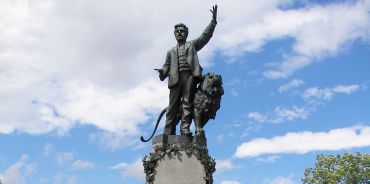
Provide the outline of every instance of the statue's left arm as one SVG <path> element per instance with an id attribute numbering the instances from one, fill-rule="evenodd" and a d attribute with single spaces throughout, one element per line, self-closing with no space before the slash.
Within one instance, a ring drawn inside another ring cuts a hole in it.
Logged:
<path id="1" fill-rule="evenodd" d="M 213 33 L 215 29 L 217 22 L 217 5 L 216 5 L 212 7 L 212 10 L 210 10 L 212 13 L 212 17 L 213 17 L 211 22 L 210 23 L 206 28 L 201 35 L 201 36 L 196 39 L 193 40 L 192 43 L 196 50 L 197 51 L 201 50 L 209 41 L 213 35 Z"/>

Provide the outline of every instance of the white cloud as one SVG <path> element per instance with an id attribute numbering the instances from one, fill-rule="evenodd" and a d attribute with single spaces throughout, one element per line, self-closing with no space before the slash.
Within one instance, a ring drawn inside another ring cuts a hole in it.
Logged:
<path id="1" fill-rule="evenodd" d="M 7 134 L 17 131 L 32 134 L 43 134 L 54 132 L 63 135 L 76 125 L 90 125 L 109 133 L 119 134 L 127 139 L 137 136 L 140 131 L 138 126 L 147 122 L 149 118 L 156 115 L 167 105 L 168 93 L 165 82 L 160 83 L 153 68 L 162 66 L 166 51 L 176 44 L 172 33 L 174 23 L 185 22 L 190 28 L 189 39 L 197 37 L 212 17 L 208 10 L 214 2 L 192 0 L 183 2 L 181 7 L 177 2 L 162 0 L 154 2 L 127 1 L 109 0 L 102 5 L 99 1 L 16 0 L 18 1 L 0 1 L 0 78 L 0 99 L 2 103 L 0 107 L 0 133 Z M 325 6 L 313 6 L 296 10 L 278 8 L 291 2 L 286 0 L 270 0 L 254 2 L 252 7 L 248 1 L 239 0 L 232 3 L 225 1 L 218 2 L 220 11 L 219 23 L 223 29 L 216 28 L 215 36 L 203 51 L 199 52 L 200 60 L 203 66 L 209 65 L 213 52 L 219 50 L 226 55 L 237 55 L 247 52 L 257 51 L 268 41 L 292 36 L 296 41 L 293 47 L 295 56 L 287 56 L 284 62 L 270 72 L 280 76 L 286 76 L 302 66 L 310 64 L 312 58 L 318 58 L 337 53 L 344 44 L 356 39 L 367 38 L 368 18 L 368 1 L 359 1 L 353 4 L 337 4 Z M 151 7 L 162 7 L 161 11 L 157 11 Z M 192 13 L 187 13 L 190 8 Z"/>
<path id="2" fill-rule="evenodd" d="M 278 69 L 273 70 L 269 70 L 265 72 L 264 71 L 264 76 L 268 78 L 275 79 L 281 78 L 285 78 L 291 75 L 292 75 L 293 72 L 309 65 L 311 62 L 307 57 L 299 56 L 293 56 L 289 57 L 288 56 L 284 57 L 285 60 L 277 67 Z"/>
<path id="3" fill-rule="evenodd" d="M 55 118 L 66 117 L 62 119 L 83 124 L 91 124 L 100 129 L 116 133 L 122 133 L 128 135 L 137 135 L 139 132 L 136 126 L 144 123 L 148 120 L 149 116 L 162 109 L 166 106 L 165 102 L 167 97 L 166 92 L 168 90 L 158 83 L 152 80 L 148 80 L 140 86 L 122 92 L 100 88 L 92 85 L 87 86 L 83 86 L 80 84 L 72 84 L 65 93 L 66 98 L 60 101 L 56 101 L 54 108 L 59 114 L 57 117 L 53 116 L 49 117 L 51 121 Z"/>
<path id="4" fill-rule="evenodd" d="M 49 143 L 44 146 L 43 152 L 43 156 L 45 157 L 49 157 L 49 156 L 55 159 L 57 165 L 62 166 L 71 165 L 69 166 L 72 171 L 83 170 L 94 169 L 95 167 L 95 163 L 91 161 L 77 159 L 75 158 L 75 154 L 71 151 L 65 151 L 67 152 L 60 151 L 54 148 L 54 144 Z M 54 180 L 58 180 L 59 184 L 62 181 L 69 181 L 74 182 L 75 180 L 73 176 L 69 176 L 65 177 L 62 173 L 58 173 L 54 178 Z M 45 183 L 51 182 L 48 180 L 52 180 L 49 178 L 45 178 Z"/>
<path id="5" fill-rule="evenodd" d="M 333 92 L 340 93 L 350 94 L 355 92 L 359 89 L 359 85 L 339 85 L 333 88 Z"/>
<path id="6" fill-rule="evenodd" d="M 286 92 L 294 88 L 296 88 L 305 83 L 303 82 L 305 81 L 297 79 L 293 79 L 293 80 L 286 84 L 279 86 L 278 91 L 280 93 Z"/>
<path id="7" fill-rule="evenodd" d="M 119 133 L 111 133 L 106 131 L 102 131 L 102 132 L 93 133 L 89 135 L 89 137 L 90 141 L 95 142 L 96 142 L 102 147 L 109 150 L 114 150 L 123 148 L 127 146 L 131 146 L 135 145 L 137 146 L 142 145 L 142 142 L 140 142 L 138 136 L 134 136 L 130 137 L 123 135 L 125 134 Z"/>
<path id="8" fill-rule="evenodd" d="M 313 112 L 317 110 L 317 103 L 311 103 L 314 102 L 318 102 L 319 104 L 323 101 L 330 101 L 335 94 L 349 94 L 354 93 L 360 89 L 360 85 L 353 84 L 351 85 L 338 85 L 331 88 L 328 87 L 324 88 L 312 87 L 307 89 L 302 93 L 302 97 L 306 102 L 305 106 L 297 107 L 298 106 L 287 107 L 283 107 L 279 106 L 275 108 L 273 112 L 262 113 L 254 111 L 255 112 L 249 112 L 247 115 L 248 118 L 253 120 L 253 121 L 262 123 L 266 122 L 275 123 L 280 123 L 288 121 L 293 121 L 299 119 L 307 119 L 309 115 Z M 279 92 L 284 92 L 288 90 L 294 86 L 298 86 L 304 83 L 294 79 L 289 84 L 283 85 L 279 87 Z"/>
<path id="9" fill-rule="evenodd" d="M 265 122 L 276 123 L 280 123 L 288 121 L 293 121 L 297 119 L 307 119 L 308 115 L 310 114 L 312 110 L 305 107 L 301 107 L 293 106 L 289 108 L 279 106 L 275 108 L 273 113 L 267 114 L 263 114 L 259 112 L 249 112 L 247 117 L 257 122 Z"/>
<path id="10" fill-rule="evenodd" d="M 276 122 L 277 123 L 285 121 L 291 121 L 297 119 L 307 119 L 307 117 L 310 113 L 310 111 L 303 107 L 299 107 L 293 106 L 293 107 L 289 109 L 289 108 L 278 107 L 275 109 L 276 115 L 272 122 Z"/>
<path id="11" fill-rule="evenodd" d="M 218 172 L 222 172 L 227 170 L 231 170 L 235 168 L 237 166 L 231 161 L 233 160 L 227 159 L 225 160 L 216 160 L 216 171 Z"/>
<path id="12" fill-rule="evenodd" d="M 291 153 L 302 154 L 313 151 L 317 151 L 338 150 L 356 148 L 365 147 L 370 146 L 370 126 L 355 126 L 353 127 L 343 128 L 330 130 L 329 132 L 312 132 L 308 131 L 296 132 L 290 132 L 282 136 L 277 136 L 269 139 L 265 138 L 258 138 L 244 143 L 239 146 L 236 151 L 235 156 L 239 158 L 250 157 L 256 157 L 261 155 L 270 154 L 276 154 Z"/>
<path id="13" fill-rule="evenodd" d="M 255 121 L 260 122 L 264 122 L 268 121 L 269 117 L 266 115 L 262 114 L 258 112 L 249 112 L 247 117 L 254 120 Z"/>
<path id="14" fill-rule="evenodd" d="M 6 170 L 3 174 L 3 182 L 7 184 L 22 184 L 26 183 L 26 179 L 30 174 L 34 173 L 36 169 L 36 165 L 34 163 L 30 163 L 26 160 L 28 160 L 28 156 L 26 155 L 22 155 L 20 159 L 15 163 L 6 169 Z"/>
<path id="15" fill-rule="evenodd" d="M 234 180 L 224 180 L 223 182 L 222 180 L 220 184 L 242 184 L 238 181 Z"/>
<path id="16" fill-rule="evenodd" d="M 332 88 L 325 88 L 321 89 L 316 87 L 313 87 L 308 89 L 303 92 L 302 97 L 306 100 L 312 100 L 314 99 L 319 100 L 323 100 L 327 101 L 331 100 L 334 95 L 334 94 L 339 93 L 350 94 L 355 92 L 360 89 L 359 85 L 352 84 L 354 85 L 338 85 Z"/>
<path id="17" fill-rule="evenodd" d="M 65 152 L 61 151 L 55 149 L 53 144 L 49 143 L 45 145 L 43 149 L 43 156 L 46 157 L 52 156 L 55 160 L 56 162 L 59 166 L 63 166 L 63 165 L 71 163 L 75 158 L 74 153 L 70 151 Z"/>
<path id="18" fill-rule="evenodd" d="M 291 177 L 284 177 L 281 176 L 277 177 L 273 179 L 266 183 L 269 184 L 295 184 L 295 183 L 292 179 Z"/>
<path id="19" fill-rule="evenodd" d="M 307 100 L 314 97 L 320 99 L 326 100 L 330 100 L 332 97 L 333 93 L 330 89 L 326 88 L 324 89 L 320 89 L 316 87 L 312 87 L 314 88 L 310 88 L 305 91 L 302 96 L 303 96 L 303 98 Z"/>
<path id="20" fill-rule="evenodd" d="M 267 156 L 266 158 L 260 157 L 256 158 L 256 161 L 266 163 L 272 163 L 276 161 L 282 157 L 277 155 L 273 155 L 271 156 Z"/>
<path id="21" fill-rule="evenodd" d="M 127 163 L 123 162 L 111 167 L 111 169 L 118 170 L 124 178 L 125 177 L 130 177 L 139 179 L 143 179 L 145 178 L 143 165 L 142 164 L 142 160 L 140 159 L 138 159 L 132 163 Z"/>
<path id="22" fill-rule="evenodd" d="M 74 159 L 74 154 L 71 152 L 56 152 L 55 155 L 56 160 L 58 165 L 62 166 L 73 161 Z"/>
<path id="23" fill-rule="evenodd" d="M 47 157 L 48 156 L 49 156 L 55 151 L 53 147 L 53 144 L 49 143 L 45 145 L 43 149 L 43 156 Z"/>
<path id="24" fill-rule="evenodd" d="M 83 170 L 94 169 L 95 167 L 95 163 L 94 163 L 90 161 L 79 160 L 75 160 L 72 164 L 71 166 L 71 170 Z"/>
<path id="25" fill-rule="evenodd" d="M 260 36 L 266 40 L 277 38 L 292 37 L 295 41 L 293 44 L 293 54 L 284 56 L 284 61 L 275 68 L 264 73 L 265 76 L 271 78 L 282 78 L 290 75 L 297 70 L 307 66 L 318 60 L 321 60 L 326 57 L 340 53 L 344 48 L 349 46 L 354 40 L 365 40 L 369 39 L 370 17 L 368 13 L 370 6 L 369 1 L 358 1 L 355 3 L 335 3 L 323 6 L 319 5 L 312 5 L 304 8 L 287 10 L 286 11 L 280 10 L 271 11 L 271 13 L 266 15 L 263 20 L 255 26 L 249 27 L 249 29 L 259 29 Z"/>
<path id="26" fill-rule="evenodd" d="M 91 84 L 85 85 L 77 82 L 68 84 L 68 86 L 61 87 L 55 97 L 49 99 L 40 97 L 32 102 L 32 108 L 37 110 L 38 120 L 34 124 L 14 123 L 3 124 L 5 127 L 0 126 L 0 131 L 4 133 L 9 133 L 13 131 L 18 130 L 34 134 L 46 133 L 54 130 L 61 134 L 63 134 L 78 123 L 85 125 L 93 125 L 100 129 L 111 132 L 120 133 L 127 135 L 137 135 L 139 132 L 137 126 L 146 122 L 150 116 L 160 109 L 164 108 L 167 97 L 166 92 L 166 88 L 154 81 L 149 81 L 137 87 L 121 92 L 97 87 Z"/>
<path id="27" fill-rule="evenodd" d="M 146 7 L 134 5 L 135 1 L 123 2 L 113 0 L 103 6 L 97 2 L 88 2 L 88 6 L 83 2 L 72 2 L 48 0 L 35 1 L 20 0 L 16 1 L 2 1 L 0 5 L 0 62 L 0 98 L 3 102 L 0 108 L 0 133 L 24 132 L 32 134 L 42 134 L 55 131 L 60 134 L 64 134 L 77 124 L 92 125 L 103 130 L 113 132 L 122 132 L 126 135 L 139 133 L 137 126 L 143 123 L 151 116 L 166 106 L 168 90 L 165 83 L 148 79 L 158 77 L 152 68 L 161 64 L 166 51 L 171 47 L 170 41 L 174 40 L 170 30 L 166 27 L 154 26 L 157 22 L 163 22 L 163 17 L 158 17 L 156 12 L 152 10 L 152 16 L 148 20 L 148 14 L 135 18 L 135 23 L 129 18 L 137 12 L 143 12 Z M 148 32 L 147 27 L 151 27 L 149 35 Z M 130 16 L 122 15 L 122 11 Z M 136 36 L 128 36 L 134 32 Z"/>
<path id="28" fill-rule="evenodd" d="M 241 134 L 240 138 L 243 138 L 250 135 L 252 132 L 256 132 L 260 131 L 263 127 L 264 126 L 260 123 L 258 123 L 250 122 L 248 126 L 244 129 L 242 135 Z"/>
<path id="29" fill-rule="evenodd" d="M 239 96 L 239 94 L 235 88 L 233 88 L 230 90 L 230 94 L 234 96 Z"/>

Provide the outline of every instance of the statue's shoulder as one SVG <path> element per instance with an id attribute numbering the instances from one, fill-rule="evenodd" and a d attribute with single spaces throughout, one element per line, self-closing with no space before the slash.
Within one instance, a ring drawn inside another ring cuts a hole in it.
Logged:
<path id="1" fill-rule="evenodd" d="M 176 45 L 174 46 L 169 50 L 168 51 L 169 55 L 171 52 L 176 52 L 177 50 L 177 46 Z"/>
<path id="2" fill-rule="evenodd" d="M 186 42 L 185 47 L 186 48 L 188 48 L 186 49 L 193 47 L 191 48 L 196 49 L 194 48 L 196 40 L 197 39 L 193 40 L 192 40 L 188 42 Z"/>
<path id="3" fill-rule="evenodd" d="M 189 46 L 193 46 L 195 41 L 197 40 L 195 39 L 187 42 L 185 43 Z"/>
<path id="4" fill-rule="evenodd" d="M 185 43 L 185 47 L 188 48 L 191 46 L 193 46 L 193 40 Z"/>
<path id="5" fill-rule="evenodd" d="M 172 48 L 167 51 L 167 56 L 170 56 L 172 52 L 176 51 L 173 49 L 175 48 Z"/>

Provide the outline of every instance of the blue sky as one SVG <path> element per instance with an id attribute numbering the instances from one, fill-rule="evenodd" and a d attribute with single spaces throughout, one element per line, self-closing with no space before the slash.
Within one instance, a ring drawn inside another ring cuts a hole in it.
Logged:
<path id="1" fill-rule="evenodd" d="M 162 67 L 166 52 L 176 44 L 173 34 L 173 24 L 184 22 L 190 29 L 189 40 L 196 38 L 211 20 L 211 14 L 208 10 L 217 2 L 219 9 L 218 23 L 213 37 L 206 47 L 199 52 L 200 62 L 206 72 L 210 71 L 222 74 L 225 92 L 217 118 L 206 125 L 209 152 L 217 161 L 217 170 L 214 176 L 214 184 L 299 184 L 306 167 L 313 167 L 317 153 L 338 154 L 349 152 L 370 153 L 370 118 L 369 114 L 370 98 L 370 60 L 370 1 L 312 1 L 308 0 L 222 1 L 176 1 L 162 0 L 156 1 L 114 0 L 96 1 L 84 0 L 74 1 L 40 0 L 0 0 L 0 7 L 0 129 L 0 179 L 7 184 L 48 184 L 121 183 L 134 184 L 145 183 L 141 160 L 151 149 L 150 143 L 140 143 L 140 135 L 148 136 L 159 113 L 168 103 L 168 91 L 166 82 L 161 82 L 153 68 Z"/>

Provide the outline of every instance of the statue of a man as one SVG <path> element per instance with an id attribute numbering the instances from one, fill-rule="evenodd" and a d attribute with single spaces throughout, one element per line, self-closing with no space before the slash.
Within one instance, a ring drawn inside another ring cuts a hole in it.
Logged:
<path id="1" fill-rule="evenodd" d="M 181 112 L 181 126 L 180 131 L 181 135 L 191 135 L 190 128 L 192 117 L 192 113 L 193 109 L 192 105 L 197 82 L 202 78 L 202 68 L 199 63 L 197 52 L 205 46 L 212 37 L 217 21 L 217 5 L 212 7 L 212 20 L 200 37 L 191 41 L 187 42 L 188 30 L 187 26 L 181 23 L 176 25 L 175 26 L 174 34 L 177 41 L 177 45 L 167 52 L 165 63 L 162 68 L 158 70 L 160 80 L 163 81 L 167 76 L 169 77 L 168 84 L 168 88 L 170 89 L 169 102 L 169 106 L 167 107 L 166 122 L 164 130 L 164 134 L 169 135 L 176 135 L 176 125 L 179 120 L 178 114 Z"/>

